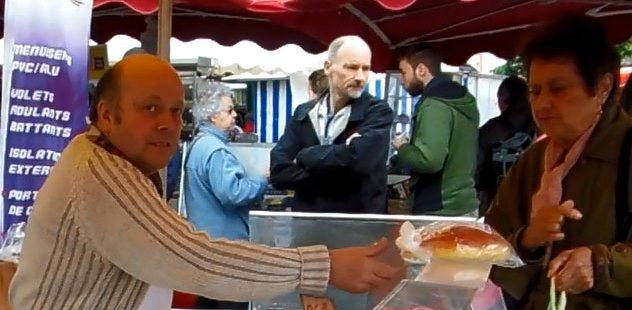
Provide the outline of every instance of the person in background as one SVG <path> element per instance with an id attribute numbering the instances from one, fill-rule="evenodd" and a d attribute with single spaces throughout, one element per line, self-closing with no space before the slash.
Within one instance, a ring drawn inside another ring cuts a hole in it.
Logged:
<path id="1" fill-rule="evenodd" d="M 19 264 L 9 292 L 12 309 L 78 309 L 131 310 L 139 307 L 150 285 L 168 288 L 221 300 L 244 301 L 269 298 L 298 290 L 310 294 L 322 294 L 329 284 L 351 293 L 362 293 L 391 283 L 400 273 L 399 268 L 384 263 L 375 258 L 388 246 L 385 239 L 370 246 L 354 247 L 331 250 L 322 245 L 294 248 L 277 248 L 209 237 L 207 233 L 197 231 L 161 198 L 162 188 L 159 170 L 164 168 L 176 150 L 182 125 L 181 115 L 184 107 L 184 91 L 178 74 L 169 63 L 153 55 L 140 54 L 127 57 L 108 69 L 97 85 L 90 113 L 92 124 L 88 131 L 75 137 L 65 149 L 38 193 L 32 213 L 28 221 Z"/>
<path id="2" fill-rule="evenodd" d="M 399 51 L 399 67 L 404 87 L 411 96 L 422 96 L 415 108 L 411 138 L 409 143 L 404 137 L 393 138 L 393 147 L 399 152 L 393 160 L 401 166 L 408 167 L 411 171 L 410 189 L 411 193 L 410 203 L 413 214 L 425 214 L 453 216 L 476 215 L 478 203 L 474 186 L 474 177 L 476 161 L 479 114 L 475 97 L 465 88 L 441 73 L 441 57 L 427 43 L 421 43 Z"/>
<path id="3" fill-rule="evenodd" d="M 204 95 L 193 107 L 193 113 L 197 127 L 197 134 L 192 142 L 185 160 L 185 197 L 188 219 L 199 230 L 206 231 L 210 236 L 235 240 L 248 240 L 248 214 L 250 207 L 262 199 L 268 185 L 264 170 L 258 175 L 249 175 L 236 157 L 227 146 L 228 132 L 234 127 L 236 114 L 230 88 L 219 82 L 209 82 L 204 86 Z"/>
<path id="4" fill-rule="evenodd" d="M 517 76 L 509 76 L 502 81 L 497 91 L 498 105 L 501 112 L 500 116 L 491 119 L 482 126 L 479 131 L 478 147 L 478 161 L 476 173 L 476 187 L 479 192 L 480 205 L 479 214 L 483 216 L 496 193 L 498 185 L 508 170 L 518 157 L 533 141 L 536 137 L 537 133 L 531 114 L 529 103 L 529 89 L 525 80 Z"/>
<path id="5" fill-rule="evenodd" d="M 253 116 L 252 112 L 248 111 L 245 115 L 244 117 L 245 121 L 243 131 L 246 133 L 254 133 L 255 130 L 254 125 Z"/>
<path id="6" fill-rule="evenodd" d="M 615 97 L 618 85 L 620 59 L 613 45 L 609 41 L 602 26 L 596 18 L 581 15 L 565 17 L 540 27 L 527 44 L 521 56 L 528 76 L 532 114 L 538 126 L 548 137 L 532 145 L 519 159 L 502 182 L 485 218 L 486 222 L 513 244 L 526 266 L 514 269 L 494 266 L 490 278 L 519 302 L 519 309 L 547 309 L 551 280 L 558 292 L 567 292 L 567 309 L 631 309 L 632 241 L 630 237 L 631 192 L 630 155 L 632 139 L 632 120 L 617 103 Z"/>
<path id="7" fill-rule="evenodd" d="M 123 58 L 134 55 L 141 54 L 148 54 L 148 53 L 144 48 L 140 47 L 135 47 L 131 48 L 124 53 Z"/>
<path id="8" fill-rule="evenodd" d="M 203 94 L 193 106 L 193 113 L 197 127 L 197 134 L 192 143 L 188 154 L 185 159 L 185 200 L 188 219 L 197 230 L 204 231 L 215 238 L 225 238 L 231 240 L 249 240 L 248 216 L 250 208 L 263 199 L 268 183 L 262 170 L 261 176 L 249 175 L 236 157 L 228 148 L 228 132 L 234 127 L 236 114 L 230 88 L 219 82 L 208 82 L 198 86 L 203 89 Z M 215 309 L 247 309 L 249 304 L 210 300 L 202 297 L 197 307 Z"/>
<path id="9" fill-rule="evenodd" d="M 328 58 L 324 66 L 324 71 L 329 80 L 329 89 L 316 98 L 297 107 L 282 136 L 271 152 L 271 174 L 270 181 L 276 189 L 283 190 L 289 189 L 296 191 L 291 203 L 292 210 L 307 212 L 368 213 L 386 213 L 387 167 L 390 129 L 393 121 L 393 112 L 385 102 L 374 98 L 363 90 L 369 75 L 371 60 L 371 50 L 364 40 L 356 36 L 344 36 L 333 41 L 329 47 Z"/>
<path id="10" fill-rule="evenodd" d="M 328 90 L 328 78 L 323 69 L 319 69 L 314 71 L 310 74 L 308 78 L 309 84 L 309 100 L 312 100 Z"/>

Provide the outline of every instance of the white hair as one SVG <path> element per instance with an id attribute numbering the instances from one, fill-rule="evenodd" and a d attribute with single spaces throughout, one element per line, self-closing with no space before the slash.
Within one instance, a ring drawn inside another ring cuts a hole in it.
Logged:
<path id="1" fill-rule="evenodd" d="M 222 111 L 222 97 L 232 97 L 233 93 L 229 87 L 223 83 L 201 78 L 196 78 L 194 88 L 194 103 L 192 107 L 192 111 L 196 124 L 199 125 L 205 123 L 210 123 L 210 118 L 214 115 Z"/>

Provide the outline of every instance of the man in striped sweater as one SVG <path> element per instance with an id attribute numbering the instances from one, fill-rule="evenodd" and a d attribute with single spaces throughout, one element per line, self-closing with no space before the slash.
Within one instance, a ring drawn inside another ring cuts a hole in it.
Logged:
<path id="1" fill-rule="evenodd" d="M 14 310 L 35 309 L 137 309 L 150 284 L 224 300 L 246 301 L 279 295 L 298 288 L 316 294 L 324 291 L 328 283 L 351 292 L 364 292 L 389 280 L 397 271 L 393 268 L 373 258 L 385 248 L 384 240 L 368 247 L 359 247 L 329 251 L 324 245 L 292 249 L 273 248 L 241 242 L 210 239 L 207 234 L 195 231 L 169 207 L 161 197 L 161 184 L 158 171 L 166 165 L 176 148 L 180 131 L 184 96 L 181 82 L 177 74 L 169 64 L 154 56 L 141 54 L 127 57 L 109 70 L 103 77 L 96 88 L 90 117 L 94 124 L 86 133 L 78 135 L 67 147 L 40 191 L 29 221 L 18 270 L 10 289 L 10 300 Z"/>

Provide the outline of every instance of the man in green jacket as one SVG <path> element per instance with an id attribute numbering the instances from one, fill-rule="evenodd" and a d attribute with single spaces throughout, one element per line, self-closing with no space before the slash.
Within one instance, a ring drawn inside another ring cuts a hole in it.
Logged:
<path id="1" fill-rule="evenodd" d="M 398 150 L 397 163 L 411 169 L 412 176 L 410 182 L 411 196 L 410 203 L 414 214 L 425 214 L 457 216 L 474 214 L 478 204 L 474 184 L 479 118 L 476 100 L 464 87 L 441 74 L 441 58 L 428 44 L 421 44 L 405 49 L 400 55 L 399 67 L 404 86 L 411 96 L 422 96 L 414 109 L 412 134 L 410 142 L 400 137 L 394 139 L 393 146 Z"/>

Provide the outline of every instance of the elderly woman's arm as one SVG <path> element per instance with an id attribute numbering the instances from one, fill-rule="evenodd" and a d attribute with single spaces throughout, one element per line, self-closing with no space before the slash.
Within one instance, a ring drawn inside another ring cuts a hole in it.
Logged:
<path id="1" fill-rule="evenodd" d="M 594 276 L 594 282 L 593 291 L 621 298 L 632 298 L 632 285 L 630 285 L 630 279 L 632 279 L 632 244 L 628 243 L 627 244 L 619 243 L 612 246 L 598 245 L 591 245 Z"/>
<path id="2" fill-rule="evenodd" d="M 617 243 L 611 246 L 601 245 L 593 245 L 589 246 L 592 252 L 593 278 L 594 283 L 593 290 L 600 293 L 623 298 L 632 298 L 632 285 L 630 285 L 630 279 L 632 279 L 632 244 L 627 239 L 628 243 Z M 625 152 L 620 156 L 627 157 L 629 161 L 627 165 L 623 164 L 619 167 L 619 174 L 627 167 L 628 171 L 627 193 L 628 204 L 632 203 L 632 172 L 629 170 L 632 165 L 632 159 Z"/>
<path id="3" fill-rule="evenodd" d="M 261 176 L 251 176 L 247 175 L 237 158 L 226 150 L 221 149 L 212 153 L 207 163 L 208 179 L 214 193 L 225 208 L 236 208 L 250 205 L 262 200 L 268 185 L 267 180 Z"/>

